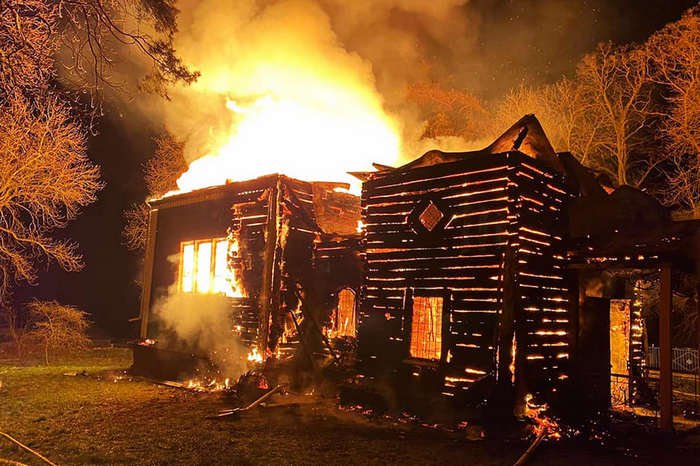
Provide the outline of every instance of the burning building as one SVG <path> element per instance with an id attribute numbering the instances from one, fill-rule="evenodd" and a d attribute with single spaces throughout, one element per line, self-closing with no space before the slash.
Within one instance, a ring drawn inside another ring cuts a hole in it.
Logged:
<path id="1" fill-rule="evenodd" d="M 387 384 L 400 403 L 416 403 L 437 395 L 463 406 L 488 400 L 492 406 L 520 411 L 527 399 L 549 399 L 573 416 L 588 416 L 621 401 L 632 404 L 646 396 L 644 333 L 640 296 L 630 273 L 659 274 L 660 290 L 659 340 L 665 354 L 659 391 L 662 427 L 670 429 L 671 395 L 670 327 L 672 272 L 697 273 L 700 221 L 673 219 L 669 209 L 644 192 L 629 186 L 606 187 L 594 172 L 582 166 L 570 153 L 555 153 L 534 115 L 527 115 L 484 150 L 460 153 L 430 152 L 399 168 L 380 167 L 374 172 L 356 174 L 364 180 L 362 195 L 364 281 L 360 312 L 357 382 L 386 395 Z M 618 290 L 612 290 L 605 277 L 616 277 Z"/>
<path id="2" fill-rule="evenodd" d="M 641 394 L 644 358 L 640 304 L 634 296 L 605 294 L 589 285 L 605 270 L 662 268 L 663 316 L 670 313 L 671 266 L 691 271 L 697 262 L 687 251 L 696 251 L 698 221 L 672 222 L 669 211 L 643 192 L 626 186 L 605 190 L 592 172 L 584 167 L 569 153 L 555 153 L 534 115 L 521 119 L 485 150 L 449 154 L 434 150 L 399 168 L 376 164 L 374 172 L 353 172 L 363 182 L 361 198 L 337 190 L 342 184 L 300 181 L 283 175 L 271 175 L 178 194 L 152 201 L 141 308 L 141 339 L 160 343 L 136 347 L 135 369 L 169 378 L 189 369 L 176 354 L 212 354 L 212 348 L 197 348 L 207 339 L 196 333 L 184 346 L 166 317 L 169 306 L 179 309 L 177 322 L 212 314 L 214 308 L 224 309 L 224 320 L 204 321 L 207 328 L 222 328 L 224 340 L 241 342 L 240 354 L 259 360 L 279 355 L 302 344 L 311 355 L 304 335 L 357 338 L 355 377 L 349 391 L 392 388 L 401 405 L 436 397 L 465 406 L 486 400 L 507 410 L 523 408 L 526 398 L 547 399 L 587 382 L 586 393 L 578 393 L 576 403 L 592 413 L 611 405 L 611 363 L 616 373 L 612 390 L 630 401 Z M 669 413 L 670 363 L 666 357 L 663 372 L 664 413 Z M 664 349 L 669 351 L 670 320 L 663 320 Z M 177 296 L 174 306 L 164 305 Z"/>
<path id="3" fill-rule="evenodd" d="M 141 341 L 159 341 L 156 345 L 138 346 L 135 361 L 136 370 L 172 378 L 188 367 L 177 354 L 189 353 L 207 356 L 212 347 L 202 348 L 205 342 L 200 329 L 184 337 L 168 320 L 167 312 L 175 312 L 178 320 L 198 319 L 210 326 L 224 326 L 223 337 L 243 344 L 236 350 L 255 359 L 277 354 L 298 344 L 302 325 L 338 335 L 355 335 L 356 298 L 361 278 L 361 270 L 357 250 L 357 222 L 359 218 L 359 198 L 334 189 L 342 186 L 336 183 L 304 182 L 281 175 L 270 175 L 246 181 L 236 182 L 165 197 L 151 202 L 140 324 Z M 218 323 L 207 319 L 215 307 L 224 308 L 224 316 Z M 171 367 L 163 360 L 175 358 Z"/>
<path id="4" fill-rule="evenodd" d="M 456 153 L 432 151 L 404 166 L 363 174 L 362 215 L 365 231 L 363 252 L 366 268 L 361 309 L 358 356 L 363 380 L 387 380 L 401 387 L 404 394 L 433 392 L 453 399 L 482 398 L 500 387 L 503 394 L 551 392 L 569 373 L 571 314 L 565 264 L 566 249 L 564 207 L 570 195 L 559 161 L 535 118 L 525 118 L 483 151 Z"/>

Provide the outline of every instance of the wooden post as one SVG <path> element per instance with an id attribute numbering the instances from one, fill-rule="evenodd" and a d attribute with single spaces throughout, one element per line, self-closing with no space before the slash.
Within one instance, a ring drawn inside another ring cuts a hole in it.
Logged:
<path id="1" fill-rule="evenodd" d="M 274 290 L 276 254 L 278 235 L 278 225 L 280 181 L 279 176 L 275 176 L 275 184 L 268 189 L 268 209 L 263 260 L 263 273 L 260 296 L 259 297 L 259 314 L 260 318 L 259 327 L 259 339 L 258 343 L 259 351 L 264 355 L 268 345 L 269 332 L 270 328 L 270 318 L 272 311 Z"/>
<path id="2" fill-rule="evenodd" d="M 156 241 L 158 209 L 151 209 L 149 213 L 147 240 L 144 263 L 142 290 L 140 308 L 140 329 L 139 336 L 142 340 L 148 338 L 148 325 L 150 309 L 152 282 Z"/>
<path id="3" fill-rule="evenodd" d="M 661 430 L 669 433 L 673 431 L 672 398 L 672 354 L 671 331 L 672 293 L 671 272 L 671 268 L 670 264 L 664 264 L 661 269 L 660 309 L 659 326 L 659 342 L 660 364 L 659 387 L 660 423 Z"/>
<path id="4" fill-rule="evenodd" d="M 508 246 L 503 259 L 503 309 L 500 318 L 498 341 L 498 355 L 496 401 L 504 416 L 510 407 L 510 415 L 522 410 L 523 406 L 517 406 L 515 388 L 522 367 L 518 367 L 518 354 L 513 355 L 514 345 L 524 352 L 524 348 L 519 341 L 515 340 L 520 332 L 516 331 L 516 306 L 517 296 L 516 269 L 517 253 L 514 247 Z"/>

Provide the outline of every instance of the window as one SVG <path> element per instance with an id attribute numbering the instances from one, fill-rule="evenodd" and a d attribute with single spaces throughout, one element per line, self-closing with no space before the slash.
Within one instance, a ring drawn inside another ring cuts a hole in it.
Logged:
<path id="1" fill-rule="evenodd" d="M 338 306 L 336 312 L 336 336 L 344 336 L 355 337 L 355 323 L 356 319 L 355 308 L 355 292 L 349 288 L 343 288 L 338 294 Z"/>
<path id="2" fill-rule="evenodd" d="M 452 216 L 444 201 L 437 198 L 433 198 L 434 194 L 430 194 L 425 198 L 418 202 L 407 216 L 407 222 L 414 233 L 418 235 L 424 235 L 431 236 L 443 234 L 442 233 L 449 222 Z"/>
<path id="3" fill-rule="evenodd" d="M 231 275 L 229 271 L 228 263 L 229 241 L 227 240 L 215 240 L 214 277 L 213 289 L 214 293 L 222 293 L 226 294 L 231 287 L 230 279 Z"/>
<path id="4" fill-rule="evenodd" d="M 228 239 L 215 239 L 183 242 L 180 249 L 181 256 L 179 278 L 179 288 L 181 292 L 190 293 L 194 292 L 203 294 L 214 293 L 228 294 L 229 288 L 231 288 L 228 260 L 229 243 Z"/>
<path id="5" fill-rule="evenodd" d="M 437 360 L 441 359 L 443 297 L 438 297 L 414 296 L 413 300 L 411 330 L 410 347 L 409 353 L 411 357 L 420 359 Z"/>
<path id="6" fill-rule="evenodd" d="M 211 254 L 212 246 L 211 242 L 196 242 L 196 271 L 195 290 L 199 293 L 207 293 L 211 291 L 211 265 L 212 259 Z"/>
<path id="7" fill-rule="evenodd" d="M 444 215 L 436 205 L 431 201 L 422 212 L 419 216 L 418 219 L 425 229 L 430 232 L 434 230 L 437 226 L 439 222 L 443 219 Z"/>
<path id="8" fill-rule="evenodd" d="M 183 243 L 181 246 L 181 261 L 180 284 L 181 291 L 186 292 L 194 292 L 194 269 L 195 259 L 194 261 L 195 254 L 194 243 Z"/>

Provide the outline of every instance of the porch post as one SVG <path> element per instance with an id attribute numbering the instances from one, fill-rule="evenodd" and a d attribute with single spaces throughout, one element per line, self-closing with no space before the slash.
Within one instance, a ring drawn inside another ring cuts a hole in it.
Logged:
<path id="1" fill-rule="evenodd" d="M 672 354 L 671 331 L 672 295 L 671 272 L 671 264 L 663 264 L 661 270 L 660 308 L 659 325 L 659 349 L 660 357 L 659 394 L 660 416 L 660 429 L 665 432 L 673 432 L 672 403 Z"/>
<path id="2" fill-rule="evenodd" d="M 148 326 L 150 314 L 151 297 L 152 291 L 153 269 L 154 264 L 158 218 L 158 209 L 151 209 L 149 213 L 148 230 L 144 263 L 142 289 L 140 307 L 140 324 L 139 337 L 142 341 L 148 337 Z"/>

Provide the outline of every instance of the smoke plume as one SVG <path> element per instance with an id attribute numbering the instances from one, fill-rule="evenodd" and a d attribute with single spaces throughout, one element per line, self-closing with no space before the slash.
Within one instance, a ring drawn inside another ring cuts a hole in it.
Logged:
<path id="1" fill-rule="evenodd" d="M 336 174 L 369 169 L 371 161 L 394 165 L 410 160 L 428 149 L 469 150 L 480 144 L 459 139 L 422 140 L 425 118 L 417 104 L 407 99 L 407 89 L 413 83 L 432 82 L 467 90 L 487 100 L 526 80 L 533 85 L 557 79 L 590 47 L 594 8 L 584 3 L 534 0 L 515 4 L 485 0 L 352 0 L 242 0 L 234 2 L 182 0 L 175 46 L 185 63 L 201 72 L 201 77 L 193 86 L 172 88 L 170 102 L 145 97 L 140 108 L 174 135 L 185 140 L 187 162 L 212 155 L 192 168 L 198 178 L 218 173 L 219 180 L 189 179 L 184 190 L 220 183 L 226 177 L 241 179 L 277 171 L 306 179 L 317 177 L 342 181 Z"/>
<path id="2" fill-rule="evenodd" d="M 267 128 L 279 138 L 287 137 L 286 149 L 304 144 L 304 151 L 319 151 L 332 143 L 328 139 L 316 142 L 330 130 L 322 124 L 345 126 L 346 130 L 333 135 L 333 145 L 343 148 L 352 139 L 365 139 L 363 154 L 356 150 L 328 155 L 341 171 L 369 169 L 371 161 L 395 165 L 407 154 L 415 156 L 417 142 L 422 131 L 419 112 L 406 99 L 407 83 L 428 79 L 434 72 L 436 50 L 443 56 L 461 56 L 474 46 L 467 40 L 451 41 L 452 36 L 469 37 L 467 30 L 475 21 L 464 7 L 466 0 L 427 2 L 419 0 L 395 0 L 343 2 L 339 0 L 303 0 L 218 2 L 186 0 L 177 3 L 181 11 L 175 45 L 184 62 L 203 73 L 193 86 L 179 86 L 171 90 L 169 102 L 145 97 L 140 107 L 173 134 L 186 141 L 186 157 L 189 162 L 227 146 L 231 134 L 241 131 L 246 116 L 258 112 L 265 99 L 280 99 L 279 107 L 284 109 L 287 102 L 301 103 L 301 110 L 289 105 L 289 114 L 304 114 L 304 110 L 318 111 L 319 120 L 310 117 L 306 123 L 307 131 L 294 130 L 294 135 L 280 135 L 280 128 Z M 252 152 L 251 146 L 261 146 L 257 153 L 273 152 L 258 138 L 242 148 L 240 143 L 234 145 L 233 151 Z M 257 165 L 271 165 L 262 172 L 291 171 L 285 167 L 275 169 L 275 161 L 257 158 Z M 202 171 L 223 171 L 207 165 Z M 277 158 L 300 156 L 273 154 Z"/>
<path id="3" fill-rule="evenodd" d="M 218 368 L 222 377 L 234 379 L 245 371 L 247 351 L 236 337 L 233 328 L 230 305 L 224 296 L 211 294 L 178 293 L 175 285 L 169 294 L 154 304 L 154 319 L 159 327 L 159 343 L 164 347 L 192 353 L 209 358 Z"/>

